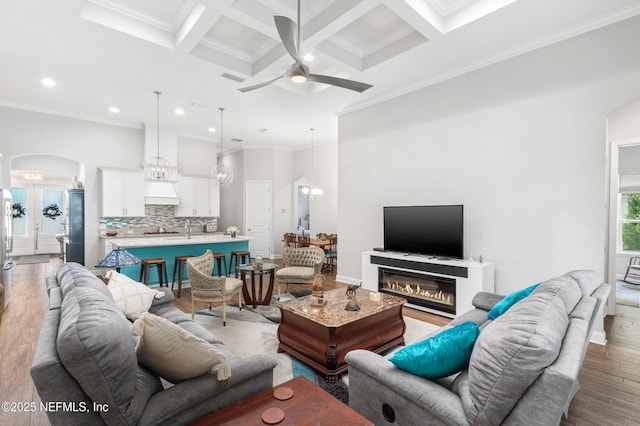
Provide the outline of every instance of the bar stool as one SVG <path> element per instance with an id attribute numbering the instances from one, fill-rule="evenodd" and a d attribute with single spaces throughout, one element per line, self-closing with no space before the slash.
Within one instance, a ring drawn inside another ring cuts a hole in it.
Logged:
<path id="1" fill-rule="evenodd" d="M 168 288 L 168 280 L 167 275 L 166 264 L 165 259 L 161 258 L 150 258 L 146 259 L 141 259 L 142 264 L 139 281 L 143 283 L 148 286 L 149 275 L 151 266 L 157 268 L 159 283 L 160 287 L 162 287 L 164 282 Z"/>
<path id="2" fill-rule="evenodd" d="M 211 275 L 215 275 L 215 264 L 217 264 L 218 272 L 218 276 L 222 276 L 222 266 L 224 266 L 224 276 L 228 276 L 227 268 L 226 263 L 226 254 L 224 253 L 213 253 L 214 261 L 214 268 Z"/>
<path id="3" fill-rule="evenodd" d="M 250 252 L 248 251 L 232 251 L 230 255 L 229 273 L 231 272 L 234 258 L 236 260 L 236 264 L 235 275 L 236 279 L 238 276 L 238 266 L 245 263 L 245 257 L 248 264 L 250 261 Z"/>
<path id="4" fill-rule="evenodd" d="M 179 255 L 175 256 L 174 263 L 171 290 L 172 292 L 174 286 L 176 275 L 176 271 L 178 274 L 178 297 L 180 297 L 183 278 L 183 272 L 186 265 L 186 260 L 191 257 L 195 257 L 192 255 Z"/>

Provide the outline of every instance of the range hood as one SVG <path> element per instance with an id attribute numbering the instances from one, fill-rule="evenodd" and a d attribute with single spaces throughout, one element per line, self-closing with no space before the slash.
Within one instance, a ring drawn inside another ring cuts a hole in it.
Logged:
<path id="1" fill-rule="evenodd" d="M 164 205 L 179 205 L 179 199 L 173 184 L 178 180 L 177 168 L 173 169 L 169 180 L 145 180 L 145 204 Z M 175 167 L 177 164 L 177 134 L 172 132 L 162 130 L 160 141 L 160 155 L 165 158 Z M 145 161 L 158 155 L 158 149 L 157 130 L 151 126 L 145 125 L 144 138 L 145 136 Z"/>
<path id="2" fill-rule="evenodd" d="M 179 205 L 179 199 L 171 181 L 157 181 L 147 180 L 145 183 L 145 204 L 166 205 Z"/>

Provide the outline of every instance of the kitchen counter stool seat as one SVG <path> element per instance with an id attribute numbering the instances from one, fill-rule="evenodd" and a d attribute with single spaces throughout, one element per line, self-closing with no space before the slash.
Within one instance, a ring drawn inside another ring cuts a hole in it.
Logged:
<path id="1" fill-rule="evenodd" d="M 214 276 L 215 274 L 215 266 L 217 263 L 218 274 L 216 275 L 221 276 L 222 276 L 222 268 L 224 265 L 224 275 L 226 276 L 230 275 L 228 273 L 226 262 L 226 254 L 224 253 L 213 253 L 214 261 L 215 261 L 214 265 L 214 269 L 212 273 Z"/>
<path id="2" fill-rule="evenodd" d="M 175 255 L 174 264 L 171 291 L 173 291 L 174 285 L 176 281 L 176 272 L 178 276 L 178 298 L 181 294 L 181 288 L 183 280 L 184 274 L 184 270 L 186 266 L 186 260 L 191 257 L 195 257 L 192 255 L 180 255 L 176 256 Z"/>
<path id="3" fill-rule="evenodd" d="M 165 285 L 168 287 L 168 281 L 166 265 L 165 259 L 161 258 L 148 258 L 140 260 L 142 263 L 139 281 L 143 283 L 148 286 L 149 276 L 151 267 L 156 267 L 158 275 L 159 285 L 161 287 Z"/>
<path id="4" fill-rule="evenodd" d="M 238 267 L 240 264 L 249 263 L 250 261 L 250 252 L 243 250 L 236 251 L 232 251 L 230 255 L 229 270 L 230 274 L 233 269 L 232 267 L 234 259 L 236 264 L 235 273 L 235 277 L 238 278 Z"/>

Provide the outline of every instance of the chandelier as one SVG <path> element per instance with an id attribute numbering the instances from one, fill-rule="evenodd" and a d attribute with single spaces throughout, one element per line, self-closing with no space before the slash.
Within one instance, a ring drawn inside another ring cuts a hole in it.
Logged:
<path id="1" fill-rule="evenodd" d="M 156 95 L 157 99 L 157 155 L 149 159 L 148 163 L 144 165 L 145 177 L 150 180 L 158 181 L 169 180 L 171 174 L 172 166 L 168 160 L 160 156 L 160 99 L 161 92 L 157 91 L 153 91 Z"/>
<path id="2" fill-rule="evenodd" d="M 217 165 L 216 170 L 212 172 L 212 177 L 215 181 L 217 185 L 221 187 L 229 185 L 233 180 L 233 171 L 227 167 L 223 163 L 223 116 L 224 108 L 220 107 L 220 149 L 219 162 Z"/>
<path id="3" fill-rule="evenodd" d="M 301 188 L 303 195 L 306 200 L 313 200 L 323 195 L 323 191 L 321 188 L 314 186 L 314 134 L 315 128 L 310 128 L 311 134 L 311 184 L 307 187 Z"/>

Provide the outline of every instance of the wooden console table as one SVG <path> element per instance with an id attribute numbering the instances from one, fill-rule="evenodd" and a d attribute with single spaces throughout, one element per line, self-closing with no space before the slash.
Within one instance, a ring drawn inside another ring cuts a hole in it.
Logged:
<path id="1" fill-rule="evenodd" d="M 344 289 L 337 289 L 323 293 L 327 304 L 322 308 L 315 308 L 310 304 L 317 299 L 311 295 L 284 302 L 278 304 L 281 311 L 281 320 L 278 330 L 279 352 L 285 352 L 326 375 L 329 382 L 335 382 L 340 374 L 344 373 L 348 367 L 344 360 L 345 354 L 354 349 L 364 349 L 379 353 L 398 345 L 404 345 L 404 337 L 405 325 L 402 314 L 402 307 L 405 302 L 403 298 L 387 294 L 380 294 L 381 300 L 377 302 L 369 300 L 369 290 L 357 289 L 356 299 L 360 306 L 360 311 L 349 311 L 345 310 L 348 299 Z"/>

